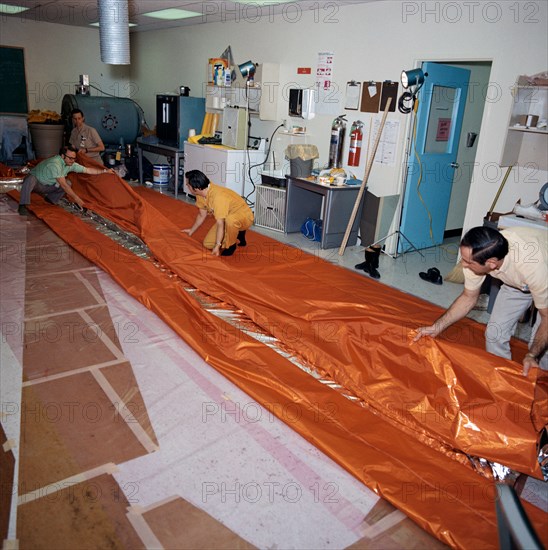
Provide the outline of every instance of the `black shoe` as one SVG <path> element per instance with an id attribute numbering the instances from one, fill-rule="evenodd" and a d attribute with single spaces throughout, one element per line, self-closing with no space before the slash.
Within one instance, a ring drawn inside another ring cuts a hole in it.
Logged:
<path id="1" fill-rule="evenodd" d="M 356 269 L 360 269 L 362 270 L 373 278 L 375 279 L 379 279 L 381 278 L 380 274 L 377 270 L 371 263 L 369 260 L 368 260 L 356 265 L 355 266 Z"/>
<path id="2" fill-rule="evenodd" d="M 439 270 L 434 267 L 428 269 L 427 272 L 420 272 L 419 274 L 420 278 L 424 280 L 432 283 L 438 285 L 443 285 L 443 280 Z"/>
<path id="3" fill-rule="evenodd" d="M 381 277 L 380 273 L 377 270 L 373 265 L 369 264 L 364 268 L 365 272 L 369 274 L 372 278 L 376 279 L 380 279 Z"/>
<path id="4" fill-rule="evenodd" d="M 379 266 L 379 262 L 380 248 L 376 249 L 365 249 L 365 261 L 355 266 L 356 269 L 361 269 L 367 273 L 371 277 L 375 279 L 380 279 L 381 276 L 377 269 Z"/>
<path id="5" fill-rule="evenodd" d="M 18 210 L 18 214 L 22 216 L 26 216 L 29 215 L 29 212 L 25 205 L 19 205 Z"/>
<path id="6" fill-rule="evenodd" d="M 371 252 L 370 257 L 370 261 L 373 268 L 377 269 L 379 266 L 379 260 L 381 251 L 381 247 L 371 247 L 370 251 L 366 251 L 366 259 L 367 257 L 368 252 Z"/>
<path id="7" fill-rule="evenodd" d="M 239 231 L 237 238 L 239 241 L 238 247 L 239 246 L 246 246 L 247 243 L 246 240 L 245 236 L 246 232 L 244 229 L 243 231 Z"/>
<path id="8" fill-rule="evenodd" d="M 229 256 L 233 255 L 236 249 L 236 244 L 233 244 L 228 248 L 224 250 L 221 252 L 221 256 Z"/>

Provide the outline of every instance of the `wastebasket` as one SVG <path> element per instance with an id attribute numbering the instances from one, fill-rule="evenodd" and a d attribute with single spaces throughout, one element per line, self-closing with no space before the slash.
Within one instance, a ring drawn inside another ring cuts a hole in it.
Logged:
<path id="1" fill-rule="evenodd" d="M 64 124 L 33 123 L 28 124 L 31 136 L 33 147 L 37 158 L 42 159 L 48 158 L 59 153 L 59 151 L 63 144 Z"/>
<path id="2" fill-rule="evenodd" d="M 294 177 L 305 178 L 311 175 L 314 159 L 318 158 L 319 155 L 317 147 L 314 145 L 303 144 L 305 145 L 289 145 L 286 149 L 285 153 L 286 157 L 290 162 L 290 176 Z"/>

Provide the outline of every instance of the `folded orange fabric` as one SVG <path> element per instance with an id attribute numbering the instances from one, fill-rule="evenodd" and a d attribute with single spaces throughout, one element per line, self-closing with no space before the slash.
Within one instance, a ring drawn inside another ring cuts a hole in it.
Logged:
<path id="1" fill-rule="evenodd" d="M 201 239 L 209 227 L 208 222 L 191 238 L 179 231 L 193 223 L 196 208 L 143 188 L 133 189 L 113 174 L 98 177 L 71 174 L 75 189 L 90 208 L 143 239 L 156 259 L 188 284 L 239 309 L 324 376 L 343 386 L 357 400 L 351 401 L 293 365 L 290 361 L 242 332 L 227 329 L 226 323 L 206 311 L 183 289 L 179 279 L 168 277 L 151 262 L 136 257 L 64 210 L 47 205 L 37 196 L 30 208 L 76 249 L 110 273 L 126 290 L 159 315 L 199 352 L 208 362 L 356 476 L 444 542 L 457 547 L 497 546 L 493 481 L 473 471 L 467 455 L 484 458 L 541 478 L 536 456 L 539 429 L 547 422 L 546 380 L 535 381 L 536 372 L 523 378 L 519 364 L 492 356 L 483 350 L 483 327 L 466 319 L 442 338 L 411 344 L 411 330 L 438 317 L 440 308 L 301 251 L 252 232 L 247 245 L 230 258 L 219 258 L 202 249 Z M 516 355 L 525 353 L 525 344 L 514 341 Z"/>

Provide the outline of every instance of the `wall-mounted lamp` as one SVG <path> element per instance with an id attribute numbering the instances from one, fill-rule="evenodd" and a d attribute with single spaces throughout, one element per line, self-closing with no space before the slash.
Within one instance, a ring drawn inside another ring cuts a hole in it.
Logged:
<path id="1" fill-rule="evenodd" d="M 255 73 L 256 69 L 256 65 L 251 61 L 247 61 L 247 62 L 240 64 L 238 67 L 243 77 L 252 77 Z"/>
<path id="2" fill-rule="evenodd" d="M 416 92 L 420 86 L 424 85 L 425 76 L 428 76 L 420 68 L 410 70 L 406 71 L 402 71 L 401 76 L 401 83 L 404 89 L 407 89 L 411 86 L 415 86 L 418 88 L 414 91 Z"/>
<path id="3" fill-rule="evenodd" d="M 409 113 L 414 109 L 418 107 L 417 94 L 420 89 L 423 85 L 428 74 L 423 72 L 422 68 L 418 68 L 405 71 L 404 69 L 401 74 L 401 83 L 404 89 L 410 91 L 405 91 L 399 99 L 398 106 L 399 111 L 405 114 Z"/>
<path id="4" fill-rule="evenodd" d="M 100 31 L 100 43 L 101 61 L 108 64 L 119 65 L 130 65 L 129 27 L 128 4 L 128 0 L 98 0 L 98 4 Z"/>

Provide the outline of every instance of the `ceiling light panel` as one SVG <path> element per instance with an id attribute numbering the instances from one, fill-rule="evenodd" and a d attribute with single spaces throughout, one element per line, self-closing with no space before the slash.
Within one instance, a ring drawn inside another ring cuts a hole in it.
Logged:
<path id="1" fill-rule="evenodd" d="M 174 20 L 185 19 L 200 16 L 202 16 L 202 13 L 179 9 L 177 8 L 172 8 L 140 14 L 149 17 L 166 20 Z"/>
<path id="2" fill-rule="evenodd" d="M 24 7 L 11 5 L 0 3 L 0 13 L 2 13 L 12 15 L 20 13 L 29 9 L 30 8 Z"/>
<path id="3" fill-rule="evenodd" d="M 258 6 L 262 6 L 282 4 L 296 1 L 294 0 L 234 0 L 235 3 L 244 4 L 253 4 Z"/>

